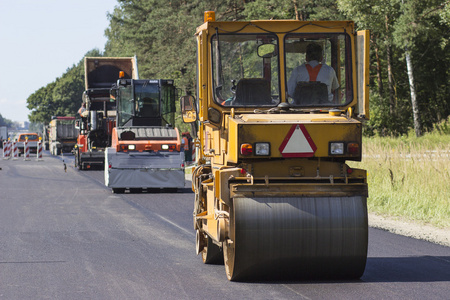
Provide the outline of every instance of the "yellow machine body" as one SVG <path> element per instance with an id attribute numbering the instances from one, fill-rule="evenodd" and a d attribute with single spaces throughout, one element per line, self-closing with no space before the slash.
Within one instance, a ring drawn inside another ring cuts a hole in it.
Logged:
<path id="1" fill-rule="evenodd" d="M 223 256 L 228 280 L 243 280 L 264 276 L 296 276 L 308 278 L 324 277 L 351 278 L 360 277 L 364 271 L 367 253 L 367 183 L 365 170 L 353 169 L 346 164 L 347 160 L 361 160 L 362 119 L 368 119 L 368 32 L 355 32 L 353 21 L 309 22 L 272 20 L 244 22 L 207 22 L 197 28 L 198 73 L 197 102 L 191 96 L 183 98 L 182 109 L 185 121 L 198 121 L 198 165 L 193 172 L 192 185 L 195 193 L 194 226 L 197 232 L 197 253 L 201 254 L 205 263 L 219 262 Z M 288 82 L 297 54 L 302 56 L 309 43 L 319 43 L 336 73 L 340 89 L 329 96 L 332 101 L 323 101 L 319 104 L 302 104 L 288 94 Z M 244 83 L 260 85 L 255 89 L 244 90 Z M 270 86 L 271 98 L 263 94 L 266 85 Z M 246 104 L 238 105 L 239 97 L 247 97 Z M 237 72 L 229 71 L 235 67 Z"/>

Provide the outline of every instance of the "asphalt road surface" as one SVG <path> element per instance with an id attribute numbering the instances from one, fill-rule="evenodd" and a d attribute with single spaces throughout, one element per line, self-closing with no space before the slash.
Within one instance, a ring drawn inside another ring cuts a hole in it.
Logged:
<path id="1" fill-rule="evenodd" d="M 227 281 L 223 265 L 204 265 L 195 253 L 195 236 L 192 219 L 193 195 L 189 188 L 173 193 L 155 192 L 136 194 L 113 194 L 103 184 L 103 170 L 78 171 L 73 166 L 73 156 L 52 157 L 45 151 L 43 161 L 36 161 L 35 157 L 25 162 L 22 157 L 16 160 L 0 160 L 0 255 L 0 299 L 450 299 L 450 248 L 373 229 L 369 229 L 369 250 L 366 270 L 360 281 L 271 281 L 238 283 Z M 64 171 L 63 159 L 67 167 Z"/>

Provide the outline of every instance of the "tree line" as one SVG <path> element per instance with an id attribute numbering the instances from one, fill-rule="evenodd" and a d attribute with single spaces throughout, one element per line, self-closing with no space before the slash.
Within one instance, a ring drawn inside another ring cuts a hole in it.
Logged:
<path id="1" fill-rule="evenodd" d="M 109 27 L 104 31 L 108 41 L 102 54 L 98 49 L 91 50 L 86 56 L 138 56 L 140 78 L 161 78 L 174 79 L 177 86 L 184 92 L 190 91 L 195 92 L 196 68 L 196 48 L 194 34 L 197 26 L 203 23 L 203 11 L 215 10 L 217 20 L 223 21 L 265 19 L 330 20 L 354 20 L 358 29 L 371 29 L 371 93 L 370 97 L 371 120 L 365 124 L 365 135 L 403 135 L 413 128 L 418 137 L 450 116 L 450 0 L 243 0 L 171 0 L 167 1 L 147 0 L 118 0 L 114 11 L 108 13 Z M 52 115 L 74 115 L 80 105 L 84 84 L 83 57 L 79 63 L 68 69 L 60 78 L 35 92 L 26 100 L 31 111 L 30 121 L 48 123 Z M 182 127 L 180 119 L 176 125 Z"/>
<path id="2" fill-rule="evenodd" d="M 10 127 L 12 126 L 14 122 L 10 120 L 5 118 L 0 114 L 0 126 L 5 126 Z"/>

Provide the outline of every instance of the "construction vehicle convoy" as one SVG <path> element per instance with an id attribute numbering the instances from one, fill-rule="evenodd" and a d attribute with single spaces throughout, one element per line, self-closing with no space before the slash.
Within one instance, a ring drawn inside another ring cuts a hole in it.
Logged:
<path id="1" fill-rule="evenodd" d="M 184 151 L 181 147 L 181 141 L 178 129 L 172 127 L 175 121 L 176 101 L 176 90 L 172 80 L 139 80 L 120 78 L 115 86 L 111 91 L 111 97 L 117 102 L 116 126 L 112 131 L 112 140 L 111 147 L 107 148 L 105 158 L 105 185 L 111 188 L 114 193 L 122 193 L 127 189 L 133 192 L 151 189 L 169 188 L 173 189 L 183 188 L 185 184 L 184 167 Z"/>
<path id="2" fill-rule="evenodd" d="M 53 116 L 49 124 L 49 138 L 48 140 L 50 153 L 55 156 L 64 153 L 72 152 L 73 149 L 77 142 L 78 132 L 75 127 L 75 117 L 61 117 Z"/>
<path id="3" fill-rule="evenodd" d="M 244 280 L 256 278 L 293 276 L 301 278 L 359 278 L 365 270 L 368 241 L 367 197 L 368 193 L 366 171 L 349 167 L 345 161 L 361 161 L 362 120 L 368 118 L 368 31 L 356 32 L 353 21 L 308 21 L 280 20 L 237 22 L 215 22 L 213 12 L 206 12 L 204 24 L 196 29 L 198 66 L 197 101 L 191 96 L 183 96 L 181 100 L 184 122 L 198 122 L 198 165 L 192 174 L 192 187 L 195 193 L 194 226 L 196 233 L 196 250 L 206 264 L 216 262 L 223 258 L 228 280 Z M 309 61 L 307 49 L 321 48 L 321 58 L 315 58 L 324 71 L 336 78 L 331 86 L 322 72 L 291 78 L 294 69 L 305 61 Z M 288 91 L 289 83 L 294 83 L 294 91 Z"/>
<path id="4" fill-rule="evenodd" d="M 111 145 L 111 138 L 112 130 L 115 126 L 116 110 L 116 105 L 115 100 L 111 101 L 110 94 L 110 90 L 112 86 L 118 79 L 120 70 L 124 72 L 124 78 L 131 79 L 138 79 L 138 75 L 137 62 L 136 57 L 85 57 L 85 89 L 82 99 L 82 105 L 77 116 L 76 127 L 79 131 L 77 142 L 74 149 L 75 162 L 75 166 L 81 170 L 89 168 L 93 165 L 103 166 L 105 158 L 104 150 Z"/>

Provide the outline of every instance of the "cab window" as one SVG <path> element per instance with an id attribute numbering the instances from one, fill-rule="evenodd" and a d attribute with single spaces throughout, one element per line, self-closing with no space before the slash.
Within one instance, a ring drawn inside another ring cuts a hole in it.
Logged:
<path id="1" fill-rule="evenodd" d="M 24 134 L 19 136 L 19 141 L 24 141 L 28 139 L 28 141 L 38 140 L 38 135 L 36 134 Z"/>
<path id="2" fill-rule="evenodd" d="M 133 105 L 133 94 L 132 87 L 133 86 L 129 85 L 128 86 L 122 87 L 119 88 L 120 98 L 120 100 L 118 104 L 119 108 L 118 122 L 118 126 L 123 126 L 132 118 L 134 114 Z"/>
<path id="3" fill-rule="evenodd" d="M 155 84 L 150 84 L 146 83 L 142 85 L 135 85 L 135 90 L 136 106 L 135 108 L 136 116 L 144 118 L 147 117 L 159 117 L 160 113 L 159 112 L 159 86 Z"/>
<path id="4" fill-rule="evenodd" d="M 217 34 L 212 37 L 211 43 L 213 84 L 214 101 L 218 104 L 224 106 L 238 107 L 275 106 L 279 103 L 279 69 L 278 40 L 275 34 Z"/>
<path id="5" fill-rule="evenodd" d="M 286 82 L 287 99 L 291 106 L 306 107 L 330 107 L 343 106 L 352 101 L 353 97 L 351 63 L 351 54 L 350 39 L 347 34 L 303 34 L 292 33 L 286 35 L 284 40 L 285 48 Z"/>

